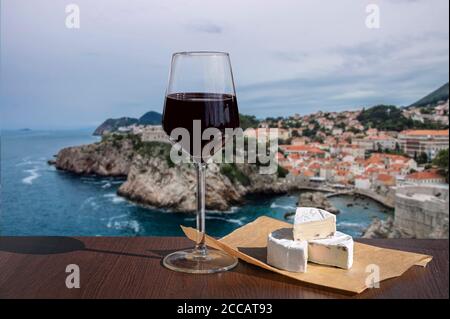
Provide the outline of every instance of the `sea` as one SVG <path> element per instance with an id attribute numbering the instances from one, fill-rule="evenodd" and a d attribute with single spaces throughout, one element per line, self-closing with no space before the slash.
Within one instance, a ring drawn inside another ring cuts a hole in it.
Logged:
<path id="1" fill-rule="evenodd" d="M 25 236 L 182 236 L 180 225 L 195 227 L 195 215 L 166 210 L 141 207 L 117 195 L 117 190 L 124 180 L 91 176 L 79 176 L 66 172 L 57 170 L 47 163 L 61 148 L 90 143 L 98 141 L 98 137 L 92 136 L 92 128 L 81 130 L 41 131 L 27 130 L 1 132 L 1 142 L 0 235 Z M 209 235 L 221 237 L 263 215 L 290 222 L 289 213 L 294 212 L 299 193 L 279 196 L 249 196 L 244 204 L 226 211 L 208 211 L 206 215 L 206 230 Z M 341 212 L 337 217 L 337 229 L 358 238 L 374 218 L 385 219 L 394 212 L 370 199 L 355 198 L 348 196 L 337 196 L 329 199 Z"/>

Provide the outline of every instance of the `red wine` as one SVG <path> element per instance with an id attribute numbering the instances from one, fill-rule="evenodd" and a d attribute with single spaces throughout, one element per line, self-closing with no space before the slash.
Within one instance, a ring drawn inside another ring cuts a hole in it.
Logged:
<path id="1" fill-rule="evenodd" d="M 163 128 L 169 136 L 174 128 L 184 128 L 190 133 L 190 148 L 185 150 L 198 159 L 200 154 L 195 154 L 193 146 L 194 140 L 199 136 L 194 136 L 193 125 L 193 120 L 199 120 L 201 124 L 201 133 L 208 128 L 218 128 L 222 133 L 222 147 L 224 142 L 224 134 L 226 128 L 235 128 L 239 127 L 239 114 L 235 95 L 227 94 L 203 93 L 176 93 L 170 94 L 166 97 L 163 119 Z M 206 140 L 201 140 L 201 150 L 210 141 Z"/>

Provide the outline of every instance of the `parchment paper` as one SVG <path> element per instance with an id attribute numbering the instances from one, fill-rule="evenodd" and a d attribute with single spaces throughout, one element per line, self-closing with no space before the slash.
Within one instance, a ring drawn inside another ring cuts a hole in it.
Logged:
<path id="1" fill-rule="evenodd" d="M 366 281 L 374 264 L 379 267 L 379 281 L 400 276 L 411 267 L 415 265 L 424 267 L 432 260 L 432 256 L 382 248 L 355 242 L 354 251 L 354 263 L 352 268 L 348 270 L 308 263 L 307 273 L 295 273 L 278 269 L 267 264 L 266 259 L 267 238 L 269 233 L 279 228 L 292 227 L 292 225 L 272 218 L 263 216 L 250 223 L 243 226 L 219 240 L 206 236 L 207 245 L 224 251 L 246 262 L 306 283 L 334 289 L 351 294 L 362 293 L 367 287 Z M 198 234 L 195 228 L 180 226 L 188 238 L 195 241 Z"/>

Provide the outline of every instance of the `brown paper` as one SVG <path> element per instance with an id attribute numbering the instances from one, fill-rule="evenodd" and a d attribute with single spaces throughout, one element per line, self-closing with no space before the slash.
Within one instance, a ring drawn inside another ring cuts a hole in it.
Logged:
<path id="1" fill-rule="evenodd" d="M 370 273 L 371 265 L 379 266 L 380 281 L 399 276 L 411 267 L 415 265 L 424 267 L 432 260 L 431 256 L 396 250 L 382 248 L 355 242 L 353 267 L 347 270 L 309 263 L 307 273 L 295 273 L 278 269 L 267 264 L 266 259 L 267 238 L 269 233 L 278 229 L 288 227 L 292 228 L 292 225 L 269 217 L 263 216 L 218 240 L 206 235 L 206 242 L 208 246 L 222 250 L 246 262 L 306 283 L 334 289 L 349 293 L 361 293 L 367 288 L 366 281 Z M 181 226 L 184 232 L 188 238 L 195 241 L 198 233 L 192 228 Z"/>

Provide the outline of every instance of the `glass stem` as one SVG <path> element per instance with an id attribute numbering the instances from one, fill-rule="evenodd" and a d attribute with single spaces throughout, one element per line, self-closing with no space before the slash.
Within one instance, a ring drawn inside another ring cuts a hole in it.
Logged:
<path id="1" fill-rule="evenodd" d="M 198 235 L 197 238 L 195 249 L 196 254 L 203 256 L 207 255 L 207 250 L 205 242 L 205 203 L 206 181 L 206 163 L 196 163 L 197 175 L 197 219 L 196 217 Z"/>

